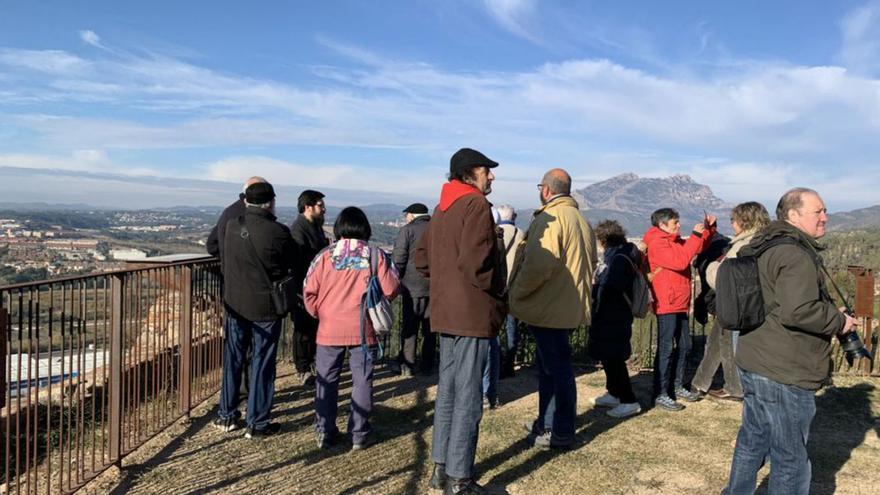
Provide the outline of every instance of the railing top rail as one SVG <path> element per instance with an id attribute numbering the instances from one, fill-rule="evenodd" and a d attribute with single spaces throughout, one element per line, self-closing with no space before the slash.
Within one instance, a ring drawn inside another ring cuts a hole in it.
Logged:
<path id="1" fill-rule="evenodd" d="M 97 272 L 84 275 L 68 276 L 22 283 L 5 285 L 0 285 L 0 291 L 23 289 L 49 284 L 68 282 L 108 276 L 135 273 L 171 267 L 202 265 L 218 261 L 217 257 L 194 260 L 166 263 L 140 267 Z"/>

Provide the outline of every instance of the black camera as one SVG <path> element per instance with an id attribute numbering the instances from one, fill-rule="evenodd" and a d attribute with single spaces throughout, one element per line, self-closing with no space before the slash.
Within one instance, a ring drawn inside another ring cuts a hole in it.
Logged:
<path id="1" fill-rule="evenodd" d="M 852 366 L 856 358 L 862 358 L 873 359 L 872 355 L 865 347 L 857 331 L 854 330 L 843 335 L 839 334 L 837 336 L 841 347 L 845 354 L 845 357 L 849 365 Z M 852 316 L 851 311 L 846 311 L 845 314 Z"/>

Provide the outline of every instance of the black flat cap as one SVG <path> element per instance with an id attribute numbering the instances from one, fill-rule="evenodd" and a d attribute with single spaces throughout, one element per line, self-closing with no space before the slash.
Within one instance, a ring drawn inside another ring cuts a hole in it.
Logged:
<path id="1" fill-rule="evenodd" d="M 427 206 L 421 203 L 413 203 L 403 210 L 404 213 L 419 214 L 427 214 L 429 211 Z"/>
<path id="2" fill-rule="evenodd" d="M 259 183 L 256 183 L 248 186 L 245 192 L 245 201 L 250 204 L 262 204 L 267 203 L 276 197 L 274 190 L 272 185 L 266 182 Z"/>
<path id="3" fill-rule="evenodd" d="M 463 171 L 473 168 L 483 166 L 490 168 L 497 167 L 499 164 L 478 151 L 468 148 L 462 148 L 452 155 L 450 162 L 450 175 L 456 175 Z"/>

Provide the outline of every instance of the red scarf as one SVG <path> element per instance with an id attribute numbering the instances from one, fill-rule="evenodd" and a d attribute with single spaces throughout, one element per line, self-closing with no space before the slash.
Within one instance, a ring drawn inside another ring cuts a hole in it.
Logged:
<path id="1" fill-rule="evenodd" d="M 441 192 L 441 196 L 439 206 L 440 210 L 446 212 L 459 198 L 472 194 L 482 194 L 477 188 L 469 184 L 464 183 L 458 180 L 453 179 L 443 185 Z"/>

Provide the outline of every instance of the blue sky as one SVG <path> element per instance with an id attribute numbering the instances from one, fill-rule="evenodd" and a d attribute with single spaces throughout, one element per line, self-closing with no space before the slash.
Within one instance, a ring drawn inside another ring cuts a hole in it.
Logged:
<path id="1" fill-rule="evenodd" d="M 491 200 L 526 207 L 536 203 L 534 185 L 547 168 L 561 166 L 571 171 L 578 188 L 626 171 L 655 177 L 687 172 L 729 202 L 757 199 L 772 205 L 784 189 L 801 184 L 819 189 L 831 209 L 841 210 L 880 204 L 880 1 L 613 2 L 512 0 L 361 2 L 4 2 L 0 7 L 0 166 L 229 181 L 231 190 L 246 177 L 257 173 L 276 183 L 402 193 L 435 201 L 452 153 L 461 146 L 475 147 L 502 163 Z"/>

